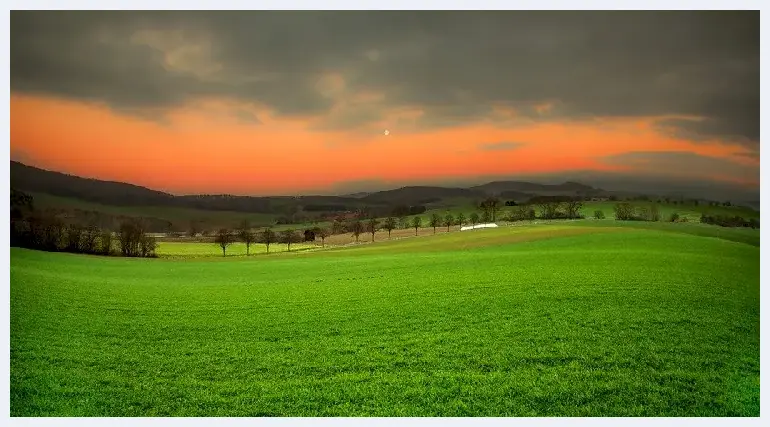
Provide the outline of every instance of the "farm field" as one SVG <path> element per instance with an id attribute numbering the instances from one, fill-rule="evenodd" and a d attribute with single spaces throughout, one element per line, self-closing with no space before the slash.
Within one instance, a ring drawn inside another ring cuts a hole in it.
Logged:
<path id="1" fill-rule="evenodd" d="M 10 248 L 11 416 L 759 416 L 759 230 L 728 230 L 699 224 L 650 224 L 587 220 L 448 233 L 419 230 L 425 236 L 326 249 L 256 256 L 217 257 L 178 250 L 180 259 L 104 258 Z M 214 244 L 201 244 L 214 254 L 222 254 Z"/>

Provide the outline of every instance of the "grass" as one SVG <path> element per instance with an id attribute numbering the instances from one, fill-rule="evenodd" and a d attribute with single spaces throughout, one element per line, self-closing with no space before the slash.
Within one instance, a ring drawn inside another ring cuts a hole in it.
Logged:
<path id="1" fill-rule="evenodd" d="M 338 249 L 254 257 L 151 259 L 104 258 L 11 249 L 11 354 L 11 416 L 691 416 L 759 416 L 759 246 L 719 238 L 655 228 L 643 229 L 612 221 L 581 221 L 450 233 Z"/>
<path id="2" fill-rule="evenodd" d="M 180 242 L 166 242 L 160 241 L 158 245 L 156 252 L 159 257 L 170 258 L 213 257 L 223 257 L 222 249 L 218 244 L 212 243 Z M 241 257 L 246 256 L 246 244 L 241 242 L 236 242 L 226 248 L 226 257 Z M 267 254 L 267 247 L 263 244 L 256 243 L 251 245 L 249 249 L 249 254 L 254 255 Z M 291 245 L 291 252 L 308 250 L 316 247 L 316 245 L 301 243 Z M 287 251 L 287 244 L 275 243 L 270 245 L 270 253 L 278 253 Z"/>

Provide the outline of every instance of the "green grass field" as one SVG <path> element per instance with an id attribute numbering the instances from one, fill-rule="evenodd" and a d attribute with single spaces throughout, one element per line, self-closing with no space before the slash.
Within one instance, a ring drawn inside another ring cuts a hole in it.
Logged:
<path id="1" fill-rule="evenodd" d="M 156 252 L 157 256 L 164 258 L 186 258 L 209 257 L 224 257 L 220 246 L 214 243 L 161 242 L 159 242 Z M 246 256 L 246 244 L 241 242 L 236 242 L 226 248 L 226 257 L 236 256 L 237 257 Z M 267 247 L 263 244 L 258 243 L 250 245 L 249 252 L 250 255 L 258 255 L 262 254 L 267 255 Z M 317 245 L 313 245 L 302 243 L 291 245 L 291 252 L 305 251 L 309 249 L 315 249 Z M 270 254 L 283 252 L 287 251 L 287 244 L 275 243 L 270 245 Z"/>
<path id="2" fill-rule="evenodd" d="M 185 256 L 181 259 L 124 259 L 48 253 L 12 248 L 10 265 L 11 343 L 10 409 L 13 416 L 759 416 L 759 230 L 728 230 L 697 224 L 641 224 L 588 220 L 449 233 L 342 248 L 248 257 Z"/>

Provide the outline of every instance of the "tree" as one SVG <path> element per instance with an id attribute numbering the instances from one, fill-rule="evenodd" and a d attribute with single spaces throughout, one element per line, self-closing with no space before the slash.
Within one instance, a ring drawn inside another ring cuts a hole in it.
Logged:
<path id="1" fill-rule="evenodd" d="M 193 220 L 192 222 L 191 220 L 188 229 L 188 233 L 189 237 L 194 237 L 201 231 L 199 226 L 198 221 Z"/>
<path id="2" fill-rule="evenodd" d="M 83 227 L 76 224 L 72 224 L 67 227 L 67 231 L 66 235 L 67 241 L 65 249 L 69 252 L 76 253 L 81 253 L 81 246 L 83 231 Z"/>
<path id="3" fill-rule="evenodd" d="M 573 219 L 580 218 L 580 211 L 583 206 L 583 202 L 576 198 L 571 198 L 565 202 L 565 208 L 568 218 Z"/>
<path id="4" fill-rule="evenodd" d="M 530 206 L 522 205 L 517 205 L 511 210 L 510 215 L 510 221 L 518 221 L 531 220 L 535 218 L 535 211 Z"/>
<path id="5" fill-rule="evenodd" d="M 385 220 L 383 224 L 383 229 L 387 230 L 388 232 L 388 238 L 390 239 L 391 235 L 391 231 L 396 228 L 396 220 L 394 217 L 390 216 L 385 219 Z"/>
<path id="6" fill-rule="evenodd" d="M 147 235 L 142 235 L 140 242 L 140 255 L 143 257 L 155 257 L 155 251 L 157 247 L 157 242 L 155 238 Z"/>
<path id="7" fill-rule="evenodd" d="M 133 219 L 123 222 L 120 226 L 118 235 L 118 239 L 120 247 L 120 251 L 123 256 L 134 257 L 141 255 L 141 239 L 144 234 L 143 224 L 137 220 Z"/>
<path id="8" fill-rule="evenodd" d="M 407 217 L 403 216 L 404 217 L 399 217 L 399 221 L 398 219 L 400 229 L 405 229 L 409 228 L 409 223 Z"/>
<path id="9" fill-rule="evenodd" d="M 215 237 L 214 242 L 219 245 L 222 249 L 223 253 L 223 257 L 226 256 L 226 248 L 235 242 L 235 238 L 232 234 L 228 229 L 222 228 L 217 233 Z"/>
<path id="10" fill-rule="evenodd" d="M 436 234 L 436 228 L 441 225 L 442 220 L 440 216 L 436 213 L 433 213 L 431 216 L 429 225 L 434 228 L 434 234 Z"/>
<path id="11" fill-rule="evenodd" d="M 251 229 L 250 224 L 248 220 L 244 220 L 241 225 L 240 229 L 238 231 L 238 238 L 246 244 L 247 252 L 246 256 L 250 256 L 250 245 L 256 241 L 256 235 Z"/>
<path id="12" fill-rule="evenodd" d="M 625 202 L 620 202 L 622 203 L 617 203 L 614 207 L 615 215 L 616 220 L 628 220 L 632 219 L 633 215 L 633 208 L 629 203 Z"/>
<path id="13" fill-rule="evenodd" d="M 469 219 L 472 226 L 475 227 L 475 225 L 479 223 L 479 215 L 477 212 L 473 212 L 470 216 L 470 218 Z"/>
<path id="14" fill-rule="evenodd" d="M 331 233 L 336 235 L 338 234 L 342 234 L 345 232 L 345 228 L 344 224 L 340 219 L 336 218 L 335 218 L 333 222 L 332 221 Z"/>
<path id="15" fill-rule="evenodd" d="M 379 228 L 379 222 L 376 218 L 372 217 L 367 222 L 367 230 L 372 236 L 372 241 L 374 241 L 376 232 Z"/>
<path id="16" fill-rule="evenodd" d="M 355 241 L 358 242 L 359 240 L 359 236 L 364 232 L 364 228 L 363 224 L 360 220 L 359 218 L 355 218 L 350 225 L 350 230 L 355 238 Z"/>
<path id="17" fill-rule="evenodd" d="M 328 228 L 324 227 L 316 227 L 315 226 L 314 231 L 317 237 L 320 237 L 322 241 L 322 247 L 326 246 L 325 245 L 325 238 L 329 237 L 330 231 Z"/>
<path id="18" fill-rule="evenodd" d="M 486 210 L 482 213 L 481 220 L 483 223 L 487 223 L 491 221 L 491 216 L 492 216 L 491 212 L 492 211 Z"/>
<path id="19" fill-rule="evenodd" d="M 110 255 L 112 252 L 112 247 L 113 237 L 111 232 L 107 231 L 101 233 L 99 240 L 100 240 L 99 253 L 103 255 Z"/>
<path id="20" fill-rule="evenodd" d="M 296 242 L 300 239 L 295 230 L 291 229 L 286 229 L 281 232 L 281 243 L 287 244 L 287 252 L 290 251 L 291 244 Z"/>
<path id="21" fill-rule="evenodd" d="M 82 238 L 81 243 L 81 248 L 84 253 L 93 254 L 98 252 L 97 247 L 97 240 L 99 236 L 100 231 L 96 225 L 91 225 L 84 229 Z"/>
<path id="22" fill-rule="evenodd" d="M 559 215 L 559 209 L 561 206 L 561 202 L 557 200 L 549 199 L 544 199 L 539 202 L 538 205 L 541 211 L 541 218 L 546 219 L 556 219 Z"/>
<path id="23" fill-rule="evenodd" d="M 596 210 L 594 213 L 595 220 L 596 219 L 604 219 L 605 217 L 605 215 L 603 211 L 601 210 Z"/>
<path id="24" fill-rule="evenodd" d="M 451 213 L 447 213 L 444 219 L 444 224 L 447 228 L 447 232 L 451 231 L 450 230 L 450 227 L 453 225 L 455 220 L 452 214 Z"/>
<path id="25" fill-rule="evenodd" d="M 461 226 L 465 225 L 467 221 L 463 213 L 459 213 L 456 219 L 457 224 Z"/>
<path id="26" fill-rule="evenodd" d="M 64 222 L 56 216 L 52 214 L 45 214 L 42 219 L 42 248 L 49 251 L 57 251 L 61 248 L 62 242 L 64 239 Z"/>
<path id="27" fill-rule="evenodd" d="M 501 208 L 500 204 L 500 200 L 496 197 L 490 197 L 483 202 L 486 206 L 486 208 L 491 216 L 491 220 L 492 222 L 496 221 L 497 214 Z"/>
<path id="28" fill-rule="evenodd" d="M 420 228 L 422 222 L 422 218 L 420 216 L 416 216 L 412 218 L 412 226 L 415 230 L 415 235 L 419 234 L 418 233 L 418 229 Z"/>
<path id="29" fill-rule="evenodd" d="M 269 248 L 270 244 L 275 242 L 276 240 L 276 235 L 274 231 L 270 228 L 268 227 L 269 228 L 265 228 L 261 234 L 261 240 L 266 246 L 266 253 L 269 254 Z"/>

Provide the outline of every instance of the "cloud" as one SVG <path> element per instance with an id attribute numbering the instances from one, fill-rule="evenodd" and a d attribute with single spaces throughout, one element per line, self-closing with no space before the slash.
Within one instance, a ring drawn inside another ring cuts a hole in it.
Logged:
<path id="1" fill-rule="evenodd" d="M 593 117 L 666 116 L 700 117 L 701 121 L 670 121 L 661 125 L 692 138 L 737 138 L 749 145 L 759 145 L 759 11 L 626 11 L 604 12 L 579 11 L 377 12 L 195 12 L 11 11 L 11 90 L 101 101 L 119 110 L 174 106 L 199 97 L 224 97 L 268 107 L 283 116 L 321 116 L 333 110 L 336 101 L 317 81 L 334 72 L 344 79 L 347 92 L 375 91 L 385 96 L 373 109 L 414 108 L 424 112 L 414 123 L 426 128 L 454 125 L 484 119 L 496 105 L 515 109 L 522 116 L 542 120 L 580 119 Z M 358 116 L 350 114 L 328 125 L 353 129 L 378 115 L 372 111 Z"/>
<path id="2" fill-rule="evenodd" d="M 525 144 L 518 142 L 497 142 L 493 143 L 488 143 L 480 145 L 478 148 L 484 151 L 504 151 L 513 150 L 520 147 Z"/>
<path id="3" fill-rule="evenodd" d="M 603 162 L 609 165 L 626 167 L 632 171 L 650 176 L 662 176 L 684 178 L 699 178 L 708 179 L 718 178 L 749 183 L 759 183 L 759 166 L 752 167 L 726 159 L 722 158 L 701 155 L 690 152 L 630 152 L 611 156 L 604 157 Z"/>

